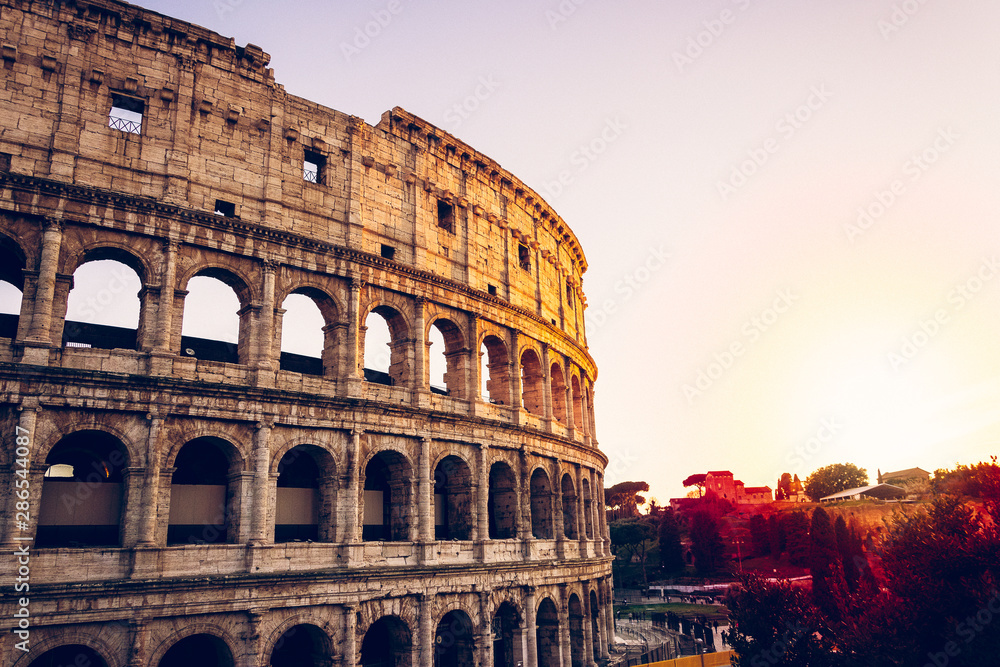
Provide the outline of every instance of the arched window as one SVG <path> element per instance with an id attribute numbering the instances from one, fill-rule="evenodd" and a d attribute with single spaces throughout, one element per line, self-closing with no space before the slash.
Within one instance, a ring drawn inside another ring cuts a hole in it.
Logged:
<path id="1" fill-rule="evenodd" d="M 593 652 L 595 659 L 602 655 L 601 644 L 601 637 L 599 623 L 601 622 L 600 607 L 597 594 L 592 589 L 589 594 L 590 600 L 591 624 L 592 630 Z"/>
<path id="2" fill-rule="evenodd" d="M 413 667 L 411 660 L 412 643 L 410 630 L 398 616 L 386 616 L 381 618 L 369 627 L 361 644 L 360 663 L 362 667 Z"/>
<path id="3" fill-rule="evenodd" d="M 235 460 L 235 449 L 228 443 L 215 437 L 201 437 L 186 443 L 178 453 L 174 463 L 175 470 L 172 476 L 167 544 L 218 544 L 235 542 L 236 536 L 234 521 L 239 501 L 238 487 L 233 478 L 239 471 L 240 466 Z"/>
<path id="4" fill-rule="evenodd" d="M 582 482 L 582 493 L 584 502 L 583 504 L 584 522 L 585 534 L 587 539 L 593 539 L 593 502 L 588 479 L 584 478 Z"/>
<path id="5" fill-rule="evenodd" d="M 73 645 L 65 645 L 54 648 L 37 657 L 30 663 L 29 667 L 55 667 L 83 665 L 90 667 L 107 667 L 107 663 L 102 656 L 93 649 L 83 645 L 77 644 Z"/>
<path id="6" fill-rule="evenodd" d="M 292 293 L 285 298 L 281 306 L 284 312 L 281 318 L 281 334 L 280 369 L 316 375 L 324 374 L 323 356 L 325 347 L 325 323 L 323 315 L 315 301 L 304 293 Z"/>
<path id="7" fill-rule="evenodd" d="M 246 341 L 241 341 L 241 330 L 248 327 L 241 327 L 241 318 L 250 316 L 243 308 L 239 294 L 242 285 L 234 275 L 222 270 L 206 270 L 189 279 L 187 286 L 188 293 L 185 299 L 182 331 L 181 354 L 207 360 L 234 363 L 247 363 L 247 358 L 239 353 Z"/>
<path id="8" fill-rule="evenodd" d="M 116 438 L 104 432 L 87 430 L 74 433 L 60 440 L 47 456 L 36 542 L 37 547 L 117 546 L 121 544 L 120 531 L 125 493 L 124 470 L 128 464 L 126 450 Z"/>
<path id="9" fill-rule="evenodd" d="M 481 389 L 484 400 L 497 404 L 504 404 L 508 402 L 510 393 L 510 369 L 507 348 L 503 341 L 496 336 L 490 335 L 485 337 L 481 346 L 480 358 L 486 360 L 486 370 L 481 373 L 482 381 Z"/>
<path id="10" fill-rule="evenodd" d="M 528 349 L 523 352 L 521 358 L 522 405 L 528 412 L 544 417 L 543 375 L 542 367 L 537 354 L 534 350 Z"/>
<path id="11" fill-rule="evenodd" d="M 330 542 L 333 538 L 333 521 L 336 489 L 332 456 L 322 448 L 312 445 L 300 445 L 288 451 L 279 462 L 275 506 L 275 529 L 274 542 L 311 541 Z"/>
<path id="12" fill-rule="evenodd" d="M 440 317 L 432 323 L 428 338 L 430 343 L 429 350 L 430 390 L 459 398 L 465 398 L 465 383 L 468 355 L 460 328 L 449 320 Z"/>
<path id="13" fill-rule="evenodd" d="M 139 293 L 142 288 L 142 280 L 135 269 L 117 259 L 88 259 L 76 269 L 73 275 L 73 286 L 68 296 L 62 343 L 65 347 L 76 347 L 110 349 L 114 348 L 137 349 L 141 312 Z M 92 257 L 125 257 L 138 266 L 134 259 L 121 253 L 96 251 L 88 255 Z"/>
<path id="14" fill-rule="evenodd" d="M 318 627 L 312 624 L 300 624 L 292 627 L 281 635 L 273 648 L 269 663 L 270 667 L 326 667 L 332 664 L 332 645 L 328 635 Z"/>
<path id="15" fill-rule="evenodd" d="M 521 618 L 516 608 L 512 603 L 505 601 L 499 607 L 493 618 L 492 627 L 494 662 L 495 667 L 515 667 L 522 663 L 523 649 L 521 628 Z"/>
<path id="16" fill-rule="evenodd" d="M 557 607 L 551 599 L 547 597 L 541 601 L 536 615 L 537 627 L 536 633 L 537 663 L 538 667 L 558 667 L 561 663 L 559 640 L 559 621 Z"/>
<path id="17" fill-rule="evenodd" d="M 234 667 L 234 661 L 232 652 L 223 640 L 210 634 L 197 634 L 182 639 L 173 645 L 159 661 L 159 667 L 191 667 L 195 664 L 199 667 Z"/>
<path id="18" fill-rule="evenodd" d="M 568 607 L 571 661 L 573 665 L 578 665 L 589 664 L 589 661 L 585 662 L 585 652 L 584 619 L 583 607 L 579 598 L 575 593 L 570 595 Z"/>
<path id="19" fill-rule="evenodd" d="M 562 476 L 561 485 L 561 493 L 563 520 L 565 537 L 569 539 L 578 539 L 576 523 L 577 513 L 577 500 L 576 493 L 572 477 L 568 472 Z"/>
<path id="20" fill-rule="evenodd" d="M 566 400 L 566 385 L 561 364 L 553 363 L 550 369 L 550 378 L 553 412 L 553 418 L 564 424 L 567 423 Z"/>
<path id="21" fill-rule="evenodd" d="M 472 522 L 472 475 L 466 462 L 457 456 L 451 455 L 444 458 L 436 467 L 434 473 L 434 497 L 435 537 L 439 540 L 471 540 Z"/>
<path id="22" fill-rule="evenodd" d="M 437 627 L 435 635 L 434 667 L 467 667 L 475 664 L 474 651 L 475 647 L 474 638 L 474 628 L 471 620 L 466 612 L 459 610 L 453 610 L 444 615 Z"/>
<path id="23" fill-rule="evenodd" d="M 516 537 L 516 517 L 518 498 L 515 476 L 510 466 L 502 462 L 496 462 L 491 467 L 489 477 L 488 513 L 490 539 L 511 539 Z"/>
<path id="24" fill-rule="evenodd" d="M 366 466 L 365 473 L 362 539 L 368 541 L 406 541 L 410 539 L 410 489 L 412 476 L 410 464 L 402 455 L 394 451 L 383 451 L 374 456 Z"/>
<path id="25" fill-rule="evenodd" d="M 535 538 L 544 539 L 551 539 L 553 535 L 552 495 L 548 476 L 543 469 L 537 468 L 532 474 L 530 480 L 530 502 L 532 534 Z"/>
<path id="26" fill-rule="evenodd" d="M 370 382 L 393 385 L 404 385 L 409 377 L 408 367 L 409 359 L 406 324 L 399 312 L 387 306 L 378 306 L 371 311 L 366 318 L 363 332 L 364 342 L 364 379 Z"/>
<path id="27" fill-rule="evenodd" d="M 0 235 L 0 338 L 16 339 L 22 303 L 24 284 L 24 271 L 26 264 L 24 255 L 16 244 L 6 236 Z"/>
<path id="28" fill-rule="evenodd" d="M 579 378 L 574 374 L 571 381 L 572 398 L 573 404 L 572 406 L 574 419 L 574 428 L 580 435 L 587 431 L 584 420 L 583 399 Z"/>

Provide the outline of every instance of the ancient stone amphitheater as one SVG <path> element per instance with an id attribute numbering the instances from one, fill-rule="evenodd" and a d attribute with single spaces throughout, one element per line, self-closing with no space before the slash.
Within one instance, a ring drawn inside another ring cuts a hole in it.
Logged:
<path id="1" fill-rule="evenodd" d="M 399 107 L 385 113 L 376 125 L 288 94 L 275 81 L 267 53 L 191 24 L 112 0 L 0 0 L 0 295 L 0 398 L 3 556 L 0 560 L 0 664 L 17 666 L 408 665 L 595 665 L 607 660 L 612 624 L 609 542 L 603 508 L 603 456 L 594 437 L 593 396 L 596 367 L 586 348 L 581 281 L 587 261 L 571 228 L 532 190 L 487 156 Z M 313 354 L 282 349 L 309 326 L 290 322 L 293 307 L 314 312 Z M 137 315 L 130 327 L 104 321 L 114 297 L 132 300 Z M 231 316 L 233 339 L 197 334 L 192 325 Z M 206 311 L 191 304 L 207 284 L 230 295 Z M 377 326 L 387 337 L 383 363 L 365 352 Z"/>

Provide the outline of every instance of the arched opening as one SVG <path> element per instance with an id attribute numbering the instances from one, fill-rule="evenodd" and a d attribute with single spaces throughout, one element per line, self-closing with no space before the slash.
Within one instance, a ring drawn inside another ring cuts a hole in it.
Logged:
<path id="1" fill-rule="evenodd" d="M 553 412 L 553 418 L 565 425 L 567 422 L 566 399 L 566 385 L 561 364 L 553 363 L 550 369 L 550 377 Z"/>
<path id="2" fill-rule="evenodd" d="M 439 318 L 432 323 L 428 338 L 431 344 L 428 349 L 430 365 L 430 390 L 458 398 L 465 398 L 465 377 L 467 373 L 467 361 L 468 355 L 460 329 L 450 320 Z"/>
<path id="3" fill-rule="evenodd" d="M 374 456 L 365 467 L 362 539 L 368 541 L 406 541 L 410 539 L 410 490 L 412 475 L 410 466 L 405 457 L 394 451 L 383 451 Z"/>
<path id="4" fill-rule="evenodd" d="M 24 277 L 23 272 L 26 266 L 26 259 L 17 244 L 7 237 L 0 234 L 0 338 L 16 339 L 22 303 L 24 284 Z"/>
<path id="5" fill-rule="evenodd" d="M 494 404 L 505 404 L 509 400 L 510 390 L 510 371 L 507 347 L 501 339 L 494 335 L 490 335 L 485 337 L 480 348 L 480 358 L 486 360 L 486 372 L 481 372 L 482 384 L 481 390 L 483 399 Z"/>
<path id="6" fill-rule="evenodd" d="M 573 667 L 584 667 L 585 663 L 585 652 L 584 619 L 583 607 L 578 596 L 575 593 L 570 595 L 568 606 L 571 662 Z"/>
<path id="7" fill-rule="evenodd" d="M 223 440 L 213 437 L 201 437 L 186 443 L 177 454 L 172 475 L 168 532 L 167 537 L 168 544 L 213 544 L 232 543 L 236 541 L 236 529 L 233 519 L 237 512 L 240 494 L 235 479 L 240 471 L 234 448 Z"/>
<path id="8" fill-rule="evenodd" d="M 548 476 L 543 469 L 537 468 L 532 474 L 530 481 L 530 501 L 532 533 L 535 538 L 542 539 L 551 539 L 553 535 L 552 495 Z"/>
<path id="9" fill-rule="evenodd" d="M 333 519 L 335 504 L 335 484 L 333 459 L 328 452 L 314 445 L 299 445 L 286 452 L 278 464 L 278 474 L 275 504 L 275 529 L 274 542 L 315 541 L 328 542 L 333 540 Z"/>
<path id="10" fill-rule="evenodd" d="M 447 613 L 438 624 L 435 635 L 434 667 L 467 667 L 475 664 L 474 653 L 474 628 L 471 620 L 466 612 L 459 610 L 454 610 Z"/>
<path id="11" fill-rule="evenodd" d="M 90 253 L 84 263 L 77 267 L 73 275 L 73 286 L 68 295 L 62 343 L 65 347 L 110 349 L 117 348 L 137 350 L 142 308 L 139 296 L 142 286 L 142 280 L 137 270 L 142 268 L 131 256 L 113 249 L 99 249 Z"/>
<path id="12" fill-rule="evenodd" d="M 47 456 L 36 539 L 36 547 L 74 547 L 117 546 L 121 545 L 120 530 L 125 492 L 124 471 L 128 463 L 126 450 L 116 438 L 104 432 L 87 430 L 74 433 L 60 440 Z"/>
<path id="13" fill-rule="evenodd" d="M 409 376 L 408 368 L 407 329 L 404 319 L 399 312 L 387 306 L 378 306 L 371 311 L 366 318 L 362 333 L 364 338 L 364 379 L 370 382 L 391 385 L 404 385 Z"/>
<path id="14" fill-rule="evenodd" d="M 515 606 L 509 602 L 502 602 L 493 618 L 492 627 L 494 667 L 516 667 L 523 663 L 523 646 L 520 629 L 521 625 L 521 618 Z"/>
<path id="15" fill-rule="evenodd" d="M 300 624 L 292 627 L 282 634 L 272 649 L 269 665 L 273 667 L 328 667 L 332 660 L 332 647 L 329 637 L 317 626 L 310 624 Z"/>
<path id="16" fill-rule="evenodd" d="M 512 539 L 516 537 L 516 516 L 518 497 L 515 476 L 510 466 L 503 462 L 496 462 L 491 466 L 489 476 L 488 510 L 489 532 L 490 539 Z"/>
<path id="17" fill-rule="evenodd" d="M 209 269 L 200 272 L 188 281 L 183 313 L 181 351 L 182 355 L 206 360 L 233 363 L 247 363 L 246 355 L 240 353 L 246 343 L 244 331 L 249 331 L 249 311 L 243 307 L 249 293 L 239 279 L 229 272 L 219 269 Z M 241 321 L 247 319 L 246 325 Z"/>
<path id="18" fill-rule="evenodd" d="M 523 352 L 521 358 L 522 404 L 524 409 L 533 414 L 544 416 L 543 377 L 542 367 L 537 354 L 534 350 L 528 349 Z"/>
<path id="19" fill-rule="evenodd" d="M 551 599 L 547 597 L 541 601 L 536 617 L 537 623 L 536 637 L 537 657 L 537 667 L 561 667 L 559 640 L 559 621 L 557 607 Z"/>
<path id="20" fill-rule="evenodd" d="M 320 375 L 324 373 L 323 355 L 325 347 L 325 322 L 323 314 L 314 299 L 304 293 L 295 292 L 287 296 L 281 304 L 281 342 L 279 362 L 281 369 L 307 374 Z"/>
<path id="21" fill-rule="evenodd" d="M 567 539 L 578 539 L 577 525 L 576 521 L 577 515 L 577 499 L 576 492 L 572 477 L 569 473 L 565 473 L 562 477 L 561 482 L 561 494 L 564 534 Z"/>
<path id="22" fill-rule="evenodd" d="M 601 638 L 599 624 L 601 620 L 599 603 L 597 594 L 593 590 L 589 592 L 590 602 L 590 606 L 592 633 L 593 653 L 595 659 L 599 659 L 602 655 L 601 646 Z"/>
<path id="23" fill-rule="evenodd" d="M 77 644 L 70 644 L 57 647 L 45 652 L 30 663 L 29 667 L 66 667 L 82 665 L 89 667 L 107 667 L 107 663 L 103 657 L 92 648 Z"/>
<path id="24" fill-rule="evenodd" d="M 360 663 L 362 667 L 411 667 L 411 634 L 409 629 L 401 619 L 395 616 L 384 616 L 377 621 L 366 631 L 361 647 Z"/>
<path id="25" fill-rule="evenodd" d="M 195 664 L 199 667 L 234 667 L 234 661 L 231 650 L 221 638 L 208 634 L 197 634 L 182 639 L 173 645 L 159 661 L 159 667 L 191 667 Z"/>
<path id="26" fill-rule="evenodd" d="M 590 485 L 588 479 L 584 478 L 582 482 L 583 508 L 583 518 L 585 533 L 587 539 L 593 539 L 593 502 L 590 489 Z"/>
<path id="27" fill-rule="evenodd" d="M 581 389 L 579 378 L 575 374 L 571 380 L 571 389 L 572 393 L 574 425 L 575 430 L 582 434 L 586 431 L 585 427 L 583 407 L 583 395 Z"/>
<path id="28" fill-rule="evenodd" d="M 472 524 L 472 477 L 468 464 L 458 456 L 448 455 L 436 467 L 434 473 L 434 500 L 435 538 L 439 540 L 471 540 Z"/>

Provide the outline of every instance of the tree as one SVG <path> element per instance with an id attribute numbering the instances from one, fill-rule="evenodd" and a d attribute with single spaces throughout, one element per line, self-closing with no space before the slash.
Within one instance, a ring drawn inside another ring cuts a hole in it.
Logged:
<path id="1" fill-rule="evenodd" d="M 823 508 L 819 507 L 813 511 L 809 536 L 810 546 L 809 564 L 812 577 L 812 589 L 814 602 L 827 619 L 834 623 L 838 623 L 843 620 L 846 601 L 846 585 L 843 574 L 841 557 L 834 528 L 830 521 L 829 516 Z"/>
<path id="2" fill-rule="evenodd" d="M 755 557 L 761 557 L 771 553 L 771 546 L 768 527 L 768 521 L 760 514 L 755 514 L 750 519 L 749 526 L 752 554 Z"/>
<path id="3" fill-rule="evenodd" d="M 637 556 L 640 562 L 644 585 L 648 586 L 648 580 L 646 570 L 646 563 L 649 552 L 653 545 L 653 541 L 657 536 L 657 529 L 653 520 L 644 516 L 618 520 L 609 524 L 609 530 L 612 547 L 616 554 L 621 554 L 625 556 L 624 563 L 631 563 Z"/>
<path id="4" fill-rule="evenodd" d="M 791 491 L 792 478 L 791 474 L 786 472 L 781 475 L 776 486 L 775 496 L 775 500 L 787 500 Z"/>
<path id="5" fill-rule="evenodd" d="M 701 575 L 712 574 L 722 566 L 725 552 L 725 546 L 722 539 L 718 520 L 710 512 L 699 510 L 692 515 L 690 522 L 690 536 L 692 543 L 692 553 L 694 557 L 696 570 Z"/>
<path id="6" fill-rule="evenodd" d="M 677 515 L 672 509 L 668 509 L 662 513 L 658 529 L 658 543 L 660 555 L 660 567 L 664 574 L 671 575 L 682 571 L 685 566 L 681 541 L 681 530 Z"/>
<path id="7" fill-rule="evenodd" d="M 783 513 L 780 520 L 785 537 L 785 542 L 789 563 L 796 566 L 803 567 L 808 566 L 810 549 L 809 540 L 809 519 L 805 513 L 800 511 L 788 513 Z"/>
<path id="8" fill-rule="evenodd" d="M 625 518 L 635 517 L 639 515 L 638 507 L 646 502 L 641 493 L 650 491 L 648 483 L 640 481 L 626 481 L 605 489 L 605 499 L 609 522 Z"/>
<path id="9" fill-rule="evenodd" d="M 707 478 L 707 473 L 701 473 L 699 474 L 693 474 L 686 478 L 682 483 L 684 487 L 696 486 L 700 497 L 702 496 L 704 488 L 704 484 Z"/>
<path id="10" fill-rule="evenodd" d="M 865 486 L 868 484 L 868 475 L 865 469 L 859 468 L 852 463 L 833 464 L 820 468 L 809 475 L 805 483 L 805 492 L 813 501 L 817 501 L 826 496 L 848 489 Z"/>
<path id="11" fill-rule="evenodd" d="M 767 522 L 769 546 L 769 550 L 772 557 L 776 560 L 780 558 L 786 547 L 786 538 L 784 530 L 784 526 L 780 520 L 778 515 L 773 514 L 768 517 Z"/>

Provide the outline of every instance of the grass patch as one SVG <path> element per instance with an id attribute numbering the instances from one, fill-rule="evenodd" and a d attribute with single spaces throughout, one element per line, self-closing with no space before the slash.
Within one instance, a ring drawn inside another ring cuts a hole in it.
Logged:
<path id="1" fill-rule="evenodd" d="M 728 609 L 722 605 L 712 605 L 677 603 L 639 603 L 622 606 L 615 606 L 616 615 L 621 612 L 623 618 L 632 612 L 649 614 L 658 612 L 663 613 L 672 612 L 681 617 L 694 619 L 702 615 L 710 621 L 728 622 Z"/>

